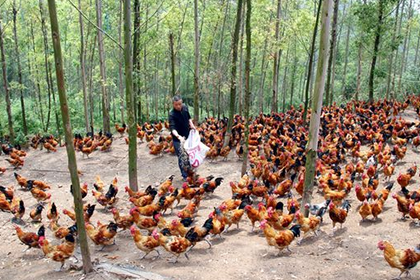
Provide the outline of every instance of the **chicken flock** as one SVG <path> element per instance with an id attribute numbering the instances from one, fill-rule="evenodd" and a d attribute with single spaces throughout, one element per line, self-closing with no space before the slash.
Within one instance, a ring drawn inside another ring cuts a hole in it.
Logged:
<path id="1" fill-rule="evenodd" d="M 417 174 L 417 166 L 413 162 L 405 172 L 398 173 L 396 182 L 390 181 L 398 164 L 403 161 L 408 148 L 416 151 L 420 143 L 420 121 L 409 122 L 398 116 L 411 105 L 420 117 L 420 98 L 412 96 L 403 102 L 382 100 L 372 103 L 355 101 L 339 106 L 324 107 L 322 114 L 315 170 L 315 190 L 324 198 L 320 203 L 301 205 L 305 176 L 306 149 L 308 133 L 303 114 L 303 108 L 292 108 L 284 113 L 260 114 L 249 121 L 249 171 L 238 180 L 224 184 L 222 177 L 202 177 L 192 172 L 182 186 L 174 186 L 172 175 L 158 186 L 151 186 L 134 193 L 127 185 L 124 189 L 127 196 L 117 196 L 119 190 L 118 179 L 105 183 L 97 175 L 95 182 L 82 184 L 81 190 L 85 203 L 83 208 L 86 231 L 92 242 L 102 248 L 114 244 L 122 231 L 128 231 L 138 249 L 144 252 L 143 258 L 154 252 L 161 255 L 160 247 L 175 256 L 175 262 L 182 254 L 188 259 L 188 253 L 198 242 L 205 242 L 211 248 L 213 239 L 224 234 L 233 226 L 239 227 L 246 219 L 252 226 L 252 230 L 262 233 L 268 245 L 277 248 L 279 253 L 284 249 L 289 250 L 294 240 L 298 245 L 310 234 L 317 235 L 321 227 L 325 227 L 329 217 L 332 227 L 331 235 L 336 234 L 337 226 L 343 227 L 352 207 L 359 214 L 361 224 L 367 220 L 378 221 L 383 211 L 391 211 L 383 207 L 391 199 L 395 199 L 402 219 L 411 219 L 420 225 L 420 189 L 411 186 L 413 179 Z M 30 211 L 29 220 L 42 225 L 35 231 L 25 231 L 17 225 L 25 216 L 25 202 L 18 197 L 13 187 L 0 187 L 0 209 L 12 213 L 17 236 L 28 248 L 39 248 L 49 258 L 62 264 L 74 254 L 77 231 L 74 210 L 60 209 L 48 191 L 51 187 L 47 183 L 33 179 L 27 179 L 15 170 L 14 177 L 22 190 L 30 192 L 38 204 Z M 242 116 L 235 116 L 229 143 L 223 148 L 224 137 L 227 130 L 227 119 L 206 118 L 197 128 L 202 140 L 210 149 L 206 155 L 211 161 L 226 160 L 232 151 L 241 159 L 245 149 L 244 131 L 246 123 Z M 137 127 L 137 137 L 141 143 L 145 140 L 151 155 L 174 154 L 172 138 L 163 132 L 169 127 L 167 121 L 153 124 L 146 123 Z M 384 252 L 384 257 L 390 266 L 408 274 L 420 259 L 420 246 L 403 250 L 395 249 L 390 241 L 384 240 L 378 243 L 378 248 Z M 102 151 L 110 150 L 113 137 L 110 133 L 94 135 L 93 132 L 84 137 L 76 133 L 73 145 L 87 157 L 100 146 Z M 200 202 L 212 196 L 213 192 L 220 187 L 230 186 L 232 195 L 208 213 L 202 213 Z M 9 163 L 16 169 L 22 167 L 26 152 L 10 145 L 2 145 L 2 152 L 10 156 Z M 54 151 L 59 144 L 53 136 L 45 137 L 35 136 L 30 145 L 35 149 L 41 144 L 48 151 Z M 112 223 L 93 222 L 94 212 L 101 206 L 113 219 Z M 45 237 L 46 230 L 50 230 L 61 243 L 53 246 Z M 128 213 L 122 213 L 121 201 L 130 203 L 131 208 Z M 116 125 L 116 131 L 123 137 L 128 127 Z M 176 211 L 177 218 L 170 220 L 165 217 L 169 212 Z M 208 218 L 200 224 L 196 219 L 198 213 Z M 62 212 L 67 223 L 58 223 Z M 305 218 L 304 211 L 309 211 L 310 215 Z M 42 215 L 46 206 L 46 218 Z M 7 172 L 3 167 L 0 174 Z"/>

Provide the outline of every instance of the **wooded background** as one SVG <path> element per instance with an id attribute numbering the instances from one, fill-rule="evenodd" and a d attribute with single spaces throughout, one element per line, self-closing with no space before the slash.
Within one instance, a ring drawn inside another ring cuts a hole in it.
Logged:
<path id="1" fill-rule="evenodd" d="M 191 114 L 200 120 L 209 116 L 222 117 L 228 115 L 230 96 L 231 54 L 238 2 L 226 0 L 156 0 L 132 0 L 132 14 L 133 76 L 137 122 L 164 120 L 171 106 L 170 97 L 179 92 L 190 107 Z M 323 105 L 359 99 L 401 98 L 420 89 L 420 2 L 413 0 L 334 0 L 334 14 L 331 21 L 330 50 Z M 68 100 L 74 132 L 84 132 L 91 129 L 109 131 L 115 122 L 126 123 L 125 86 L 123 46 L 122 1 L 82 0 L 62 0 L 57 2 Z M 0 117 L 0 130 L 2 135 L 9 134 L 8 121 L 12 122 L 17 143 L 25 141 L 25 135 L 36 133 L 62 134 L 56 80 L 54 76 L 54 60 L 49 19 L 46 1 L 0 0 L 0 41 L 3 75 L 1 80 Z M 320 0 L 254 0 L 252 4 L 251 27 L 252 31 L 250 73 L 250 116 L 260 112 L 283 111 L 311 100 L 314 84 L 315 67 L 318 57 L 319 32 L 320 24 L 316 25 Z M 236 86 L 235 113 L 244 114 L 245 92 L 245 64 L 246 44 L 245 23 L 246 5 L 242 5 L 239 33 Z M 10 111 L 6 108 L 10 97 Z"/>

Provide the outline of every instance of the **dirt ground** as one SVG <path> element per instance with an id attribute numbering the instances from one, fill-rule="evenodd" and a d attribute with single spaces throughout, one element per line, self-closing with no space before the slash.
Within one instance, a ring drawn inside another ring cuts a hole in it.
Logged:
<path id="1" fill-rule="evenodd" d="M 402 221 L 395 202 L 391 197 L 386 201 L 384 211 L 377 222 L 368 221 L 361 223 L 361 218 L 357 211 L 360 204 L 353 191 L 349 198 L 353 207 L 342 229 L 332 236 L 332 225 L 327 213 L 318 236 L 310 235 L 298 246 L 295 241 L 290 247 L 293 253 L 282 252 L 276 257 L 277 250 L 273 247 L 268 246 L 262 232 L 258 229 L 251 233 L 251 224 L 245 215 L 239 229 L 231 228 L 222 238 L 216 237 L 212 239 L 213 248 L 209 249 L 207 243 L 199 243 L 189 254 L 189 261 L 181 255 L 177 264 L 167 262 L 174 258 L 162 248 L 158 248 L 163 258 L 154 259 L 156 253 L 151 253 L 146 259 L 140 260 L 143 253 L 136 248 L 128 231 L 118 233 L 115 245 L 106 248 L 102 251 L 89 240 L 91 256 L 96 263 L 107 263 L 154 273 L 139 279 L 309 279 L 313 280 L 378 279 L 391 279 L 399 274 L 398 270 L 390 268 L 377 248 L 378 241 L 382 239 L 390 240 L 397 248 L 413 247 L 419 243 L 419 230 L 411 220 Z M 88 276 L 83 276 L 81 272 L 72 270 L 54 271 L 61 265 L 45 258 L 41 250 L 35 249 L 23 252 L 26 247 L 17 238 L 9 213 L 0 212 L 0 279 L 123 279 L 123 277 L 99 269 Z M 30 149 L 23 168 L 17 172 L 27 178 L 47 181 L 52 187 L 52 201 L 56 203 L 59 210 L 72 207 L 72 197 L 69 191 L 70 179 L 67 169 L 67 160 L 65 148 L 59 148 L 56 153 Z M 125 215 L 131 207 L 128 201 L 128 195 L 123 191 L 128 182 L 127 167 L 127 146 L 123 139 L 116 135 L 111 151 L 107 153 L 96 151 L 88 158 L 83 158 L 81 153 L 77 153 L 78 167 L 84 174 L 81 178 L 81 182 L 87 182 L 92 190 L 95 175 L 99 174 L 106 183 L 110 183 L 115 175 L 119 180 L 118 207 Z M 199 174 L 203 176 L 211 175 L 224 177 L 224 182 L 212 195 L 203 200 L 199 210 L 197 224 L 201 225 L 213 208 L 232 195 L 228 182 L 239 180 L 242 161 L 238 160 L 235 153 L 231 153 L 227 161 L 207 162 L 199 168 Z M 138 158 L 139 182 L 142 187 L 162 181 L 171 175 L 175 174 L 174 186 L 181 187 L 181 179 L 175 156 L 167 155 L 160 157 L 150 156 L 145 143 L 138 145 L 139 149 Z M 29 192 L 25 192 L 19 189 L 13 176 L 13 169 L 8 169 L 6 173 L 0 177 L 0 184 L 6 186 L 15 185 L 16 194 L 24 200 L 26 208 L 24 231 L 35 231 L 39 226 L 28 221 L 30 211 L 37 203 Z M 411 165 L 418 162 L 419 153 L 409 145 L 406 157 L 398 163 L 391 181 L 395 180 L 400 171 L 404 171 Z M 112 220 L 111 214 L 98 205 L 91 222 L 99 220 L 104 223 Z M 70 226 L 73 222 L 61 213 L 60 225 Z M 180 206 L 175 209 L 173 215 L 165 215 L 165 219 L 169 220 L 187 203 L 182 200 Z M 413 111 L 407 111 L 402 117 L 412 120 L 417 119 Z M 412 271 L 412 279 L 420 279 L 420 270 L 415 267 Z M 418 188 L 418 173 L 408 188 Z M 0 166 L 9 166 L 3 154 L 0 158 Z M 94 197 L 89 193 L 84 201 L 95 203 Z M 46 235 L 48 240 L 57 243 L 48 229 Z M 381 171 L 379 190 L 386 183 Z M 313 201 L 320 202 L 324 199 L 316 192 Z M 80 265 L 72 259 L 66 263 L 66 268 L 73 264 Z M 394 187 L 394 191 L 400 190 L 397 182 Z M 45 211 L 43 222 L 47 223 Z M 81 260 L 79 249 L 76 254 Z"/>

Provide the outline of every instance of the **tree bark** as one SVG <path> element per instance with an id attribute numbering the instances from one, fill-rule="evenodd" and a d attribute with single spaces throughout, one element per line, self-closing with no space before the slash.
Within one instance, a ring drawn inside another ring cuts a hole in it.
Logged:
<path id="1" fill-rule="evenodd" d="M 175 63 L 176 59 L 174 49 L 174 44 L 173 35 L 172 31 L 169 35 L 169 41 L 171 60 L 171 73 L 172 91 L 172 96 L 175 96 L 176 94 L 176 89 L 175 70 Z"/>
<path id="2" fill-rule="evenodd" d="M 233 124 L 233 119 L 235 110 L 236 88 L 237 63 L 238 53 L 238 48 L 239 34 L 241 21 L 241 17 L 243 0 L 238 0 L 235 27 L 231 45 L 232 57 L 231 71 L 230 94 L 230 100 L 229 115 L 228 124 L 224 139 L 224 143 L 223 147 L 228 146 L 231 135 L 231 132 Z"/>
<path id="3" fill-rule="evenodd" d="M 242 164 L 241 177 L 246 173 L 248 162 L 249 130 L 249 125 L 250 98 L 251 94 L 250 85 L 250 75 L 251 69 L 250 65 L 251 59 L 251 15 L 252 13 L 251 0 L 246 0 L 246 46 L 245 69 L 245 112 L 245 132 L 244 130 L 245 136 L 245 147 L 243 155 L 243 160 Z"/>
<path id="4" fill-rule="evenodd" d="M 133 65 L 131 41 L 131 13 L 130 0 L 124 0 L 124 48 L 125 70 L 125 78 L 126 98 L 128 121 L 129 145 L 129 159 L 128 163 L 129 179 L 129 183 L 131 190 L 138 191 L 137 168 L 137 138 L 136 140 L 137 127 L 135 121 L 133 95 L 133 81 L 132 79 Z"/>
<path id="5" fill-rule="evenodd" d="M 242 20 L 241 25 L 240 37 L 239 56 L 239 63 L 238 84 L 238 95 L 237 102 L 238 114 L 242 116 L 243 108 L 243 100 L 242 102 L 243 96 L 243 89 L 244 91 L 243 82 L 243 53 L 244 33 L 245 22 L 246 21 Z M 246 9 L 246 5 L 243 5 L 243 9 L 241 18 L 245 18 Z"/>
<path id="6" fill-rule="evenodd" d="M 416 68 L 418 60 L 419 55 L 420 43 L 420 29 L 419 27 L 419 31 L 418 38 L 416 48 L 415 54 L 414 63 L 413 63 Z"/>
<path id="7" fill-rule="evenodd" d="M 313 187 L 315 171 L 315 164 L 317 155 L 320 120 L 322 108 L 323 94 L 324 91 L 327 66 L 329 52 L 328 47 L 328 43 L 330 32 L 330 26 L 332 7 L 332 0 L 323 0 L 322 21 L 320 36 L 319 59 L 318 59 L 316 76 L 314 93 L 312 101 L 311 116 L 309 130 L 309 136 L 306 157 L 305 172 L 304 191 L 301 206 L 311 202 L 312 191 Z M 308 209 L 304 209 L 306 218 L 309 214 Z"/>
<path id="8" fill-rule="evenodd" d="M 200 54 L 199 46 L 200 42 L 200 37 L 198 25 L 198 0 L 194 0 L 194 24 L 195 36 L 194 47 L 195 45 L 194 52 L 195 61 L 194 74 L 194 121 L 198 123 L 199 115 L 199 94 L 200 96 L 199 89 L 199 76 Z"/>
<path id="9" fill-rule="evenodd" d="M 344 97 L 345 95 L 346 97 L 345 91 L 346 93 L 346 80 L 347 70 L 349 51 L 349 42 L 350 36 L 351 24 L 349 23 L 347 27 L 346 39 L 345 54 L 345 60 L 343 72 L 342 83 L 341 91 Z M 350 8 L 352 5 L 352 0 L 350 2 Z"/>
<path id="10" fill-rule="evenodd" d="M 277 112 L 278 110 L 278 86 L 279 64 L 279 57 L 280 49 L 276 49 L 274 53 L 273 64 L 273 71 L 272 92 L 272 106 L 271 111 L 273 112 Z M 281 13 L 281 0 L 277 0 L 277 12 L 275 30 L 275 44 L 278 44 L 279 38 L 279 28 Z"/>
<path id="11" fill-rule="evenodd" d="M 64 80 L 64 74 L 60 40 L 59 29 L 56 10 L 55 0 L 48 0 L 49 9 L 54 52 L 55 64 L 58 89 L 62 116 L 63 125 L 65 133 L 66 147 L 68 159 L 68 165 L 70 173 L 72 185 L 73 185 L 73 194 L 79 242 L 82 255 L 83 265 L 83 270 L 85 274 L 91 272 L 93 269 L 91 261 L 84 223 L 83 212 L 83 207 L 77 167 L 76 157 L 73 145 L 73 137 L 66 94 Z"/>
<path id="12" fill-rule="evenodd" d="M 396 8 L 396 12 L 394 24 L 394 28 L 391 41 L 391 54 L 389 57 L 388 71 L 387 80 L 386 99 L 389 99 L 393 94 L 391 96 L 391 81 L 393 70 L 393 61 L 395 53 L 397 47 L 395 46 L 396 42 L 396 38 L 398 25 L 399 7 L 400 3 L 399 1 Z"/>
<path id="13" fill-rule="evenodd" d="M 325 88 L 326 100 L 326 105 L 328 106 L 331 104 L 332 98 L 331 80 L 333 65 L 335 57 L 334 55 L 336 42 L 337 38 L 337 30 L 338 16 L 339 0 L 333 0 L 334 4 L 333 15 L 332 26 L 330 42 L 330 53 L 328 62 L 327 77 Z"/>
<path id="14" fill-rule="evenodd" d="M 84 36 L 84 29 L 83 18 L 81 13 L 79 13 L 80 36 L 80 51 L 81 73 L 82 83 L 83 99 L 84 115 L 85 125 L 85 129 L 87 133 L 88 131 L 89 133 L 90 129 L 88 114 L 88 100 L 86 86 L 86 78 L 85 65 L 85 61 L 86 53 L 85 55 Z M 81 11 L 81 0 L 79 0 L 78 3 L 78 7 Z"/>
<path id="15" fill-rule="evenodd" d="M 121 123 L 125 123 L 124 116 L 124 88 L 123 81 L 122 64 L 122 60 L 118 58 L 118 65 L 119 83 L 120 103 L 120 105 Z M 123 5 L 121 0 L 119 2 L 119 17 L 118 32 L 118 36 L 119 44 L 122 45 L 122 23 Z M 123 56 L 123 53 L 120 49 L 120 56 Z"/>
<path id="16" fill-rule="evenodd" d="M 362 44 L 363 43 L 359 42 L 358 51 L 358 60 L 356 86 L 355 100 L 358 101 L 361 89 L 361 83 L 362 65 Z"/>
<path id="17" fill-rule="evenodd" d="M 22 124 L 23 132 L 25 136 L 28 134 L 28 130 L 27 126 L 25 108 L 23 89 L 22 72 L 21 66 L 19 49 L 18 42 L 16 18 L 17 11 L 16 8 L 16 0 L 13 0 L 13 32 L 15 48 L 16 59 L 17 63 L 18 73 L 18 77 L 20 96 L 21 109 L 22 117 Z"/>
<path id="18" fill-rule="evenodd" d="M 103 42 L 103 34 L 99 29 L 102 29 L 102 0 L 96 0 L 96 8 L 97 26 L 100 27 L 97 32 L 98 44 L 99 57 L 100 67 L 101 80 L 102 102 L 102 107 L 103 129 L 104 133 L 110 132 L 110 116 L 109 118 L 110 104 L 109 97 L 107 92 L 107 88 L 106 67 L 105 54 Z"/>
<path id="19" fill-rule="evenodd" d="M 3 34 L 2 22 L 1 13 L 0 15 L 0 43 L 1 61 L 2 65 L 3 83 L 4 88 L 5 92 L 5 97 L 7 114 L 8 118 L 9 138 L 10 143 L 14 144 L 15 135 L 13 127 L 13 119 L 11 109 L 10 95 L 8 87 L 7 75 L 7 71 L 5 55 L 4 47 Z"/>
<path id="20" fill-rule="evenodd" d="M 405 63 L 405 59 L 407 47 L 408 37 L 410 30 L 410 26 L 411 25 L 407 24 L 405 32 L 404 40 L 403 49 L 401 57 L 400 66 L 399 76 L 398 87 L 398 93 L 401 94 L 401 85 L 402 78 L 404 71 Z M 412 0 L 410 0 L 410 3 L 408 13 L 408 17 L 407 21 L 409 24 L 411 17 Z"/>
<path id="21" fill-rule="evenodd" d="M 309 56 L 309 61 L 308 68 L 306 85 L 305 90 L 305 95 L 304 110 L 303 119 L 306 124 L 307 111 L 308 109 L 309 97 L 309 90 L 311 82 L 312 73 L 314 57 L 315 47 L 318 28 L 319 18 L 320 15 L 322 2 L 324 0 L 319 0 L 316 14 L 316 18 L 313 33 L 312 39 L 311 48 Z"/>
<path id="22" fill-rule="evenodd" d="M 134 93 L 132 98 L 134 103 L 135 96 L 137 96 L 138 105 L 135 101 L 134 110 L 135 114 L 136 122 L 141 122 L 142 118 L 141 105 L 141 94 L 139 82 L 140 65 L 139 52 L 139 47 L 140 25 L 140 4 L 139 0 L 134 0 L 134 23 L 133 46 L 133 70 L 135 74 L 133 82 L 133 89 Z"/>
<path id="23" fill-rule="evenodd" d="M 373 102 L 374 94 L 374 84 L 375 70 L 378 54 L 379 47 L 381 36 L 383 20 L 384 4 L 384 0 L 378 0 L 378 20 L 376 29 L 375 34 L 375 39 L 373 51 L 373 55 L 371 65 L 369 79 L 369 101 Z"/>

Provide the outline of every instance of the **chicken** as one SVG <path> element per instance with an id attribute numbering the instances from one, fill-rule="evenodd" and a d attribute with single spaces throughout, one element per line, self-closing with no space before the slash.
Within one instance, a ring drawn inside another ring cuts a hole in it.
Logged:
<path id="1" fill-rule="evenodd" d="M 282 196 L 286 195 L 291 189 L 293 185 L 293 181 L 289 179 L 285 179 L 287 180 L 282 181 L 277 187 L 274 191 L 273 193 L 281 197 Z"/>
<path id="2" fill-rule="evenodd" d="M 335 204 L 332 201 L 329 205 L 329 216 L 332 221 L 333 227 L 333 233 L 334 235 L 335 226 L 338 222 L 342 228 L 342 225 L 346 220 L 348 212 L 351 206 L 348 200 L 345 200 L 341 206 L 340 208 L 337 208 Z"/>
<path id="3" fill-rule="evenodd" d="M 159 211 L 154 211 L 151 215 L 147 216 L 144 216 L 140 214 L 139 209 L 141 209 L 137 207 L 133 207 L 129 213 L 131 217 L 132 215 L 133 221 L 140 229 L 144 229 L 149 231 L 150 232 L 157 226 L 161 215 L 157 212 Z M 151 216 L 153 217 L 148 217 Z"/>
<path id="4" fill-rule="evenodd" d="M 121 135 L 122 138 L 123 136 L 125 131 L 127 127 L 125 123 L 122 124 L 122 127 L 118 126 L 120 125 L 116 123 L 115 126 L 116 131 Z"/>
<path id="5" fill-rule="evenodd" d="M 44 142 L 43 147 L 49 152 L 56 152 L 57 150 L 53 145 L 48 142 Z"/>
<path id="6" fill-rule="evenodd" d="M 156 229 L 152 233 L 152 237 L 156 240 L 158 240 L 160 245 L 165 248 L 165 250 L 172 254 L 176 256 L 175 262 L 177 262 L 180 255 L 183 253 L 188 260 L 187 250 L 192 247 L 192 243 L 185 237 L 173 236 L 171 235 L 169 230 L 167 229 L 163 229 L 159 234 Z"/>
<path id="7" fill-rule="evenodd" d="M 213 193 L 216 189 L 216 188 L 220 186 L 223 180 L 223 178 L 222 177 L 218 177 L 213 181 L 206 181 L 206 182 L 202 184 L 202 186 L 207 194 L 209 192 Z"/>
<path id="8" fill-rule="evenodd" d="M 260 222 L 262 219 L 260 211 L 260 207 L 263 205 L 259 206 L 259 210 L 251 206 L 253 205 L 246 205 L 245 208 L 244 208 L 248 217 L 251 222 L 252 226 L 252 231 L 254 231 L 255 223 L 256 221 Z"/>
<path id="9" fill-rule="evenodd" d="M 420 225 L 420 204 L 410 204 L 409 207 L 409 215 L 412 219 L 417 220 L 416 223 L 417 227 L 418 226 Z"/>
<path id="10" fill-rule="evenodd" d="M 172 220 L 169 224 L 161 217 L 159 218 L 158 227 L 161 229 L 168 228 L 171 234 L 171 235 L 180 236 L 184 237 L 186 233 L 187 233 L 189 229 L 188 227 L 193 223 L 193 219 L 189 218 L 181 219 L 176 219 Z"/>
<path id="11" fill-rule="evenodd" d="M 231 150 L 232 149 L 228 146 L 227 146 L 223 148 L 221 148 L 219 155 L 224 159 L 222 160 L 227 161 L 227 158 Z"/>
<path id="12" fill-rule="evenodd" d="M 49 193 L 47 193 L 33 186 L 33 182 L 32 180 L 28 180 L 28 188 L 31 192 L 32 196 L 39 202 L 43 202 L 51 198 L 51 194 Z"/>
<path id="13" fill-rule="evenodd" d="M 6 171 L 7 169 L 4 167 L 0 167 L 0 175 L 3 175 Z"/>
<path id="14" fill-rule="evenodd" d="M 101 193 L 94 190 L 92 190 L 92 193 L 96 199 L 99 204 L 106 207 L 110 207 L 114 205 L 117 201 L 118 199 L 116 196 L 118 192 L 118 188 L 112 184 L 111 184 L 108 191 L 105 195 Z"/>
<path id="15" fill-rule="evenodd" d="M 161 255 L 160 254 L 158 250 L 155 249 L 160 245 L 160 244 L 158 239 L 156 239 L 152 236 L 143 236 L 139 230 L 133 225 L 130 228 L 130 232 L 133 238 L 134 242 L 139 250 L 143 251 L 146 254 L 140 259 L 144 259 L 147 255 L 153 251 L 157 251 L 159 257 Z"/>
<path id="16" fill-rule="evenodd" d="M 25 211 L 24 201 L 19 199 L 19 205 L 16 210 L 11 207 L 12 208 L 11 211 L 14 215 L 14 219 L 18 220 L 22 220 L 22 216 L 23 218 Z"/>
<path id="17" fill-rule="evenodd" d="M 172 185 L 173 178 L 176 176 L 172 175 L 168 178 L 168 179 L 161 183 L 158 189 L 158 196 L 160 197 L 167 193 Z"/>
<path id="18" fill-rule="evenodd" d="M 44 190 L 44 191 L 48 189 L 52 189 L 51 188 L 49 185 L 42 181 L 37 180 L 33 180 L 33 186 L 38 188 L 39 189 Z"/>
<path id="19" fill-rule="evenodd" d="M 158 204 L 160 205 L 162 213 L 163 214 L 170 208 L 172 214 L 173 208 L 173 204 L 176 199 L 178 195 L 178 189 L 175 189 L 175 191 L 169 195 L 167 194 L 166 194 L 159 199 Z"/>
<path id="20" fill-rule="evenodd" d="M 358 200 L 362 202 L 368 199 L 370 199 L 371 194 L 369 189 L 367 188 L 363 188 L 359 185 L 356 185 L 355 187 L 356 197 Z"/>
<path id="21" fill-rule="evenodd" d="M 400 188 L 404 188 L 408 186 L 412 176 L 408 173 L 400 173 L 397 179 L 398 184 L 402 187 Z"/>
<path id="22" fill-rule="evenodd" d="M 191 243 L 192 247 L 191 249 L 199 242 L 204 240 L 209 246 L 209 248 L 211 248 L 211 244 L 206 238 L 210 231 L 213 227 L 213 218 L 208 218 L 203 225 L 204 226 L 195 226 L 190 229 L 185 235 L 185 238 Z"/>
<path id="23" fill-rule="evenodd" d="M 157 191 L 153 188 L 147 191 L 149 192 L 145 195 L 138 198 L 132 197 L 129 198 L 129 201 L 133 203 L 134 205 L 138 207 L 143 207 L 152 204 L 157 194 Z"/>
<path id="24" fill-rule="evenodd" d="M 71 235 L 76 236 L 77 234 L 77 225 L 75 224 L 69 227 L 59 227 L 56 221 L 51 221 L 50 226 L 49 224 L 50 229 L 54 232 L 54 236 L 58 239 L 62 239 L 66 237 L 69 234 L 73 234 Z"/>
<path id="25" fill-rule="evenodd" d="M 385 199 L 382 193 L 378 198 L 378 199 L 371 203 L 371 211 L 375 221 L 378 219 L 379 214 L 381 214 L 383 210 L 383 206 L 385 202 Z"/>
<path id="26" fill-rule="evenodd" d="M 95 189 L 99 192 L 103 192 L 103 190 L 105 186 L 105 184 L 101 179 L 99 175 L 96 175 L 95 180 L 96 182 L 93 184 Z"/>
<path id="27" fill-rule="evenodd" d="M 42 212 L 44 208 L 44 206 L 40 204 L 34 209 L 32 211 L 31 209 L 30 216 L 33 222 L 40 222 L 42 219 Z"/>
<path id="28" fill-rule="evenodd" d="M 57 210 L 56 206 L 54 202 L 51 205 L 51 202 L 50 202 L 47 209 L 47 218 L 52 221 L 56 221 L 57 222 L 59 218 L 59 214 Z"/>
<path id="29" fill-rule="evenodd" d="M 391 267 L 399 269 L 401 272 L 397 279 L 400 279 L 401 275 L 405 273 L 409 277 L 409 272 L 411 268 L 415 267 L 420 260 L 420 247 L 419 245 L 412 249 L 405 249 L 403 250 L 399 249 L 395 249 L 393 245 L 388 241 L 378 241 L 378 249 L 384 252 L 384 257 L 385 259 Z"/>
<path id="30" fill-rule="evenodd" d="M 305 208 L 308 209 L 311 214 L 315 216 L 320 217 L 322 223 L 324 214 L 327 212 L 329 204 L 331 203 L 331 200 L 325 200 L 325 201 L 319 204 L 307 204 L 306 203 Z"/>
<path id="31" fill-rule="evenodd" d="M 112 208 L 111 211 L 113 215 L 114 220 L 118 227 L 124 230 L 130 228 L 132 225 L 134 221 L 133 218 L 134 217 L 130 215 L 120 216 L 118 209 L 114 208 Z"/>
<path id="32" fill-rule="evenodd" d="M 16 233 L 20 241 L 24 244 L 28 246 L 27 250 L 31 248 L 39 248 L 39 244 L 38 243 L 39 239 L 41 236 L 45 236 L 45 228 L 43 225 L 38 229 L 37 233 L 31 232 L 24 232 L 19 226 L 15 225 L 14 228 L 15 226 Z"/>
<path id="33" fill-rule="evenodd" d="M 240 222 L 245 211 L 245 207 L 248 205 L 248 201 L 243 201 L 238 208 L 234 210 L 226 211 L 227 207 L 223 204 L 220 208 L 221 212 L 222 210 L 223 222 L 228 227 L 224 230 L 227 231 L 230 227 L 231 225 L 236 224 L 237 228 L 239 228 L 239 222 Z"/>
<path id="34" fill-rule="evenodd" d="M 66 260 L 73 256 L 74 251 L 75 247 L 75 239 L 73 235 L 72 234 L 68 234 L 65 238 L 65 240 L 62 244 L 53 246 L 54 245 L 50 245 L 48 241 L 46 240 L 44 236 L 40 237 L 38 242 L 45 256 L 57 262 L 61 262 L 62 264 L 60 268 L 61 269 L 63 268 Z"/>
<path id="35" fill-rule="evenodd" d="M 11 206 L 9 202 L 4 195 L 2 196 L 0 196 L 0 210 L 10 212 L 11 210 Z"/>
<path id="36" fill-rule="evenodd" d="M 309 217 L 307 218 L 299 211 L 297 211 L 295 215 L 297 224 L 300 225 L 300 230 L 304 232 L 304 234 L 299 242 L 298 243 L 299 245 L 302 239 L 311 231 L 316 235 L 317 235 L 318 228 L 319 230 L 321 220 L 320 217 L 314 216 Z"/>
<path id="37" fill-rule="evenodd" d="M 14 175 L 18 183 L 22 188 L 26 190 L 28 186 L 27 185 L 28 183 L 27 182 L 28 180 L 15 172 Z"/>
<path id="38" fill-rule="evenodd" d="M 135 209 L 135 211 L 144 216 L 153 216 L 161 211 L 161 207 L 158 203 L 155 203 L 141 207 L 136 207 L 132 208 L 132 210 Z"/>
<path id="39" fill-rule="evenodd" d="M 393 165 L 385 165 L 383 169 L 384 174 L 386 179 L 388 179 L 388 181 L 389 181 L 394 172 L 395 168 L 395 166 Z"/>
<path id="40" fill-rule="evenodd" d="M 260 227 L 263 231 L 267 242 L 270 246 L 273 246 L 280 250 L 279 252 L 285 248 L 290 252 L 289 246 L 291 243 L 295 238 L 300 236 L 300 225 L 295 225 L 290 229 L 283 230 L 279 231 L 275 231 L 267 222 L 268 221 L 264 220 L 260 222 Z"/>
<path id="41" fill-rule="evenodd" d="M 4 196 L 7 200 L 12 201 L 14 197 L 14 189 L 13 187 L 9 187 L 6 189 L 5 187 L 1 186 L 0 187 L 0 196 L 2 192 L 3 195 L 4 193 Z"/>
<path id="42" fill-rule="evenodd" d="M 366 217 L 372 215 L 372 207 L 367 200 L 365 200 L 360 207 L 358 211 L 362 218 L 362 221 L 365 221 Z"/>
<path id="43" fill-rule="evenodd" d="M 95 227 L 91 224 L 86 222 L 85 225 L 86 230 L 87 234 L 93 242 L 97 245 L 101 245 L 103 246 L 101 250 L 106 246 L 110 245 L 115 244 L 115 235 L 116 237 L 118 227 L 116 223 L 111 222 L 107 225 L 104 225 L 98 224 L 98 227 Z"/>
<path id="44" fill-rule="evenodd" d="M 81 195 L 82 199 L 86 197 L 88 193 L 88 185 L 89 184 L 85 183 L 80 187 Z M 73 185 L 71 185 L 70 188 L 70 192 L 73 196 Z"/>
<path id="45" fill-rule="evenodd" d="M 5 160 L 9 162 L 13 167 L 14 165 L 14 169 L 17 169 L 24 165 L 24 160 L 20 159 L 21 158 L 16 159 L 12 159 L 6 158 Z"/>
<path id="46" fill-rule="evenodd" d="M 402 215 L 402 220 L 406 220 L 406 216 L 409 212 L 409 206 L 411 203 L 411 199 L 407 199 L 403 196 L 401 196 L 397 194 L 393 194 L 392 197 L 397 200 L 397 204 L 398 210 Z"/>
<path id="47" fill-rule="evenodd" d="M 177 216 L 182 219 L 187 218 L 193 218 L 197 211 L 200 204 L 201 198 L 200 196 L 196 196 L 193 200 L 188 203 L 180 212 L 178 212 Z"/>
<path id="48" fill-rule="evenodd" d="M 146 191 L 138 191 L 136 192 L 134 191 L 128 186 L 125 187 L 125 192 L 127 192 L 130 198 L 134 197 L 133 198 L 137 199 L 139 198 L 147 195 L 151 193 L 149 192 L 154 189 L 152 187 L 150 184 L 145 190 Z"/>

